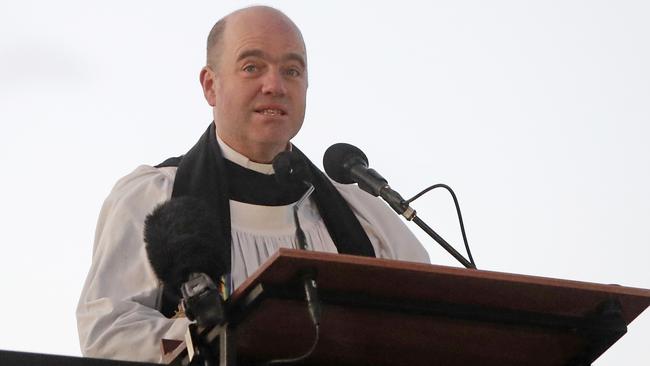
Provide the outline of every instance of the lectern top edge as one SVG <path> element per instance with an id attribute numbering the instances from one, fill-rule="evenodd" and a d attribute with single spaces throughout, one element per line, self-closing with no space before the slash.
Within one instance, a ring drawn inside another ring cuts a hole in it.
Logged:
<path id="1" fill-rule="evenodd" d="M 650 289 L 637 288 L 619 285 L 560 279 L 531 275 L 525 275 L 485 270 L 474 270 L 433 264 L 412 262 L 377 258 L 373 258 L 342 254 L 319 252 L 310 252 L 292 249 L 281 248 L 270 257 L 257 271 L 244 282 L 241 288 L 245 288 L 247 283 L 253 281 L 268 268 L 274 265 L 278 258 L 324 261 L 334 263 L 353 263 L 361 266 L 382 267 L 388 269 L 412 271 L 427 273 L 432 273 L 469 278 L 493 279 L 500 281 L 509 281 L 519 283 L 523 282 L 547 286 L 564 287 L 594 291 L 603 291 L 607 293 L 650 298 Z"/>

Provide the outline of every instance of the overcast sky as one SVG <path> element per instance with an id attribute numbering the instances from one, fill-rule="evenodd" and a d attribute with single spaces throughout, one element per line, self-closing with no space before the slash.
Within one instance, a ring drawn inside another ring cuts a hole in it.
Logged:
<path id="1" fill-rule="evenodd" d="M 320 166 L 324 150 L 334 142 L 351 142 L 364 150 L 372 165 L 405 197 L 440 181 L 453 186 L 459 198 L 473 255 L 481 269 L 650 288 L 650 38 L 650 3 L 642 1 L 404 1 L 394 2 L 310 1 L 265 2 L 286 12 L 302 29 L 308 50 L 309 78 L 308 104 L 304 127 L 294 142 Z M 187 151 L 211 121 L 211 112 L 201 93 L 197 75 L 204 62 L 205 39 L 214 21 L 249 1 L 1 1 L 0 10 L 0 163 L 4 170 L 0 184 L 1 205 L 0 312 L 3 316 L 0 349 L 79 355 L 74 311 L 90 262 L 95 224 L 100 206 L 116 180 L 142 164 L 154 164 Z M 650 358 L 650 311 L 646 311 L 595 365 L 637 364 Z M 412 204 L 422 218 L 460 249 L 461 240 L 451 199 L 444 193 L 435 191 Z M 450 256 L 411 226 L 427 247 L 434 264 L 458 266 Z"/>

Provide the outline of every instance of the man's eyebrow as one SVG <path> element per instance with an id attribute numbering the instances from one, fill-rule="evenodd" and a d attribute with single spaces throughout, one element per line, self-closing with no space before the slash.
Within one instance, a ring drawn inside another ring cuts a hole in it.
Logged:
<path id="1" fill-rule="evenodd" d="M 267 58 L 265 53 L 261 50 L 257 49 L 248 49 L 250 50 L 245 50 L 238 55 L 237 60 L 238 61 L 240 61 L 249 57 L 252 57 Z"/>
<path id="2" fill-rule="evenodd" d="M 288 53 L 282 58 L 285 60 L 292 60 L 298 62 L 301 66 L 303 68 L 307 67 L 306 66 L 305 60 L 303 56 L 297 53 Z"/>
<path id="3" fill-rule="evenodd" d="M 239 54 L 237 58 L 237 62 L 250 57 L 256 57 L 266 59 L 270 59 L 269 55 L 263 51 L 259 49 L 248 49 L 250 50 L 245 50 Z M 304 58 L 301 54 L 292 52 L 285 54 L 282 58 L 283 61 L 292 60 L 297 62 L 304 68 L 306 67 L 306 63 Z"/>

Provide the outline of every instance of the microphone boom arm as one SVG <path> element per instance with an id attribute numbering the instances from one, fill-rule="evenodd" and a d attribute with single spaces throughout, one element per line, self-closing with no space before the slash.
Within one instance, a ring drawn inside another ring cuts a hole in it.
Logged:
<path id="1" fill-rule="evenodd" d="M 421 219 L 415 215 L 415 210 L 412 217 L 412 221 L 417 225 L 431 237 L 439 244 L 450 254 L 455 258 L 462 264 L 467 268 L 472 269 L 477 269 L 475 265 L 470 262 L 465 258 L 430 227 L 425 223 Z"/>
<path id="2" fill-rule="evenodd" d="M 398 214 L 404 216 L 409 221 L 413 221 L 418 226 L 464 266 L 470 269 L 476 269 L 476 266 L 464 257 L 452 246 L 423 221 L 418 217 L 416 211 L 402 198 L 400 194 L 393 190 L 387 185 L 381 190 L 380 195 Z"/>
<path id="3" fill-rule="evenodd" d="M 438 234 L 418 217 L 416 212 L 402 196 L 388 185 L 386 180 L 381 177 L 377 172 L 372 169 L 366 169 L 366 171 L 379 178 L 383 181 L 383 184 L 371 184 L 378 180 L 363 180 L 364 175 L 355 176 L 361 189 L 376 196 L 379 196 L 387 202 L 396 213 L 405 217 L 408 221 L 412 221 L 418 226 L 464 266 L 471 269 L 476 269 L 476 266 L 464 257 L 454 248 Z M 353 167 L 351 174 L 355 175 Z"/>

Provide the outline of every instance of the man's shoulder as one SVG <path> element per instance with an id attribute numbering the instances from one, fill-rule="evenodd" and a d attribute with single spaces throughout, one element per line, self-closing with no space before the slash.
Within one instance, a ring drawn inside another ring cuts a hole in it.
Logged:
<path id="1" fill-rule="evenodd" d="M 161 163 L 155 166 L 157 168 L 174 167 L 178 167 L 178 166 L 180 162 L 184 155 L 180 155 L 182 156 L 168 158 Z"/>
<path id="2" fill-rule="evenodd" d="M 115 186 L 116 188 L 125 186 L 144 185 L 156 183 L 160 183 L 171 180 L 173 182 L 177 167 L 173 165 L 161 165 L 152 166 L 143 164 L 138 166 L 132 171 L 119 179 Z"/>
<path id="3" fill-rule="evenodd" d="M 131 172 L 121 178 L 116 182 L 106 200 L 117 204 L 120 201 L 135 202 L 150 198 L 154 200 L 159 200 L 163 197 L 171 196 L 171 192 L 173 188 L 174 180 L 177 168 L 174 166 L 160 166 L 140 165 Z"/>

